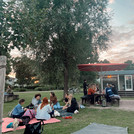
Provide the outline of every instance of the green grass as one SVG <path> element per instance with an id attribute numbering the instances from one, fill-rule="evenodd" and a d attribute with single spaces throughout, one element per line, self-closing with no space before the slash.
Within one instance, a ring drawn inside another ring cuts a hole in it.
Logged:
<path id="1" fill-rule="evenodd" d="M 81 129 L 94 122 L 104 124 L 118 126 L 124 127 L 128 127 L 129 129 L 129 134 L 134 134 L 134 112 L 123 111 L 119 110 L 105 109 L 102 110 L 98 109 L 91 109 L 89 106 L 88 108 L 82 109 L 80 109 L 80 113 L 76 115 L 73 115 L 73 118 L 69 120 L 63 119 L 60 117 L 57 118 L 61 120 L 61 122 L 60 123 L 50 124 L 44 126 L 44 130 L 43 134 L 69 134 L 76 131 Z M 4 104 L 4 117 L 6 117 L 8 112 L 9 111 L 16 105 L 18 101 L 16 99 L 15 101 L 7 103 Z M 20 97 L 20 98 L 24 98 L 26 101 L 25 106 L 29 104 L 31 100 L 35 93 L 35 92 L 31 93 L 18 93 Z M 62 99 L 63 93 L 62 91 L 55 91 L 58 100 Z M 40 92 L 42 95 L 42 97 L 46 97 L 45 96 L 49 98 L 49 92 Z M 20 130 L 15 132 L 10 132 L 10 134 L 21 134 L 25 131 L 24 130 Z M 79 95 L 75 95 L 75 97 L 78 99 L 76 100 L 80 100 L 80 96 L 82 96 L 82 94 L 77 94 Z"/>

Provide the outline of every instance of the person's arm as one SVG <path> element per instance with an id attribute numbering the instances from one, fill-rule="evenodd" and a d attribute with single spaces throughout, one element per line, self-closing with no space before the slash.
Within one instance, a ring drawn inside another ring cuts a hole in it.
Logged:
<path id="1" fill-rule="evenodd" d="M 90 87 L 88 90 L 88 95 L 92 95 L 90 94 L 92 93 Z"/>
<path id="2" fill-rule="evenodd" d="M 52 111 L 52 109 L 50 105 L 48 105 L 48 113 L 51 113 Z"/>
<path id="3" fill-rule="evenodd" d="M 21 105 L 18 105 L 16 108 L 18 112 L 19 113 L 25 112 L 24 111 L 24 110 Z"/>

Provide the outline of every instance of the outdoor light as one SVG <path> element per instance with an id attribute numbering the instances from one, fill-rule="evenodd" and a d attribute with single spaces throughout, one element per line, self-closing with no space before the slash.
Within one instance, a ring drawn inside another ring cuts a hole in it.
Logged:
<path id="1" fill-rule="evenodd" d="M 112 76 L 110 75 L 108 75 L 107 78 L 112 78 Z"/>

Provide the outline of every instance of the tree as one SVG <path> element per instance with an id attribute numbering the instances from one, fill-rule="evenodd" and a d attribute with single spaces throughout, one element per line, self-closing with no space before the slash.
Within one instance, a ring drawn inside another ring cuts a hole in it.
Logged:
<path id="1" fill-rule="evenodd" d="M 134 70 L 134 64 L 132 60 L 128 60 L 123 63 L 125 63 L 130 64 L 124 69 L 127 70 Z"/>
<path id="2" fill-rule="evenodd" d="M 28 84 L 32 84 L 32 78 L 36 76 L 34 70 L 33 65 L 32 67 L 33 61 L 25 56 L 22 57 L 20 57 L 14 58 L 13 63 L 13 67 L 16 74 L 16 76 L 17 80 L 18 78 L 17 83 L 23 86 L 25 84 L 30 85 Z"/>
<path id="3" fill-rule="evenodd" d="M 13 41 L 14 44 L 19 44 L 19 43 L 27 45 L 31 48 L 31 52 L 34 52 L 34 57 L 38 63 L 39 68 L 40 72 L 45 72 L 57 74 L 59 72 L 63 74 L 64 78 L 64 93 L 68 92 L 68 84 L 71 73 L 75 71 L 77 67 L 77 64 L 86 63 L 92 63 L 98 61 L 98 49 L 102 49 L 106 48 L 111 30 L 109 24 L 110 17 L 106 11 L 106 9 L 108 2 L 107 0 L 99 1 L 101 0 L 67 0 L 69 1 L 61 0 L 30 0 L 24 0 L 19 2 L 16 0 L 18 3 L 18 9 L 15 5 L 14 16 L 15 20 L 12 24 L 12 30 L 16 32 L 16 24 L 19 25 L 15 38 L 16 40 Z"/>
<path id="4" fill-rule="evenodd" d="M 111 62 L 106 59 L 103 60 L 99 61 L 99 63 L 109 63 Z"/>

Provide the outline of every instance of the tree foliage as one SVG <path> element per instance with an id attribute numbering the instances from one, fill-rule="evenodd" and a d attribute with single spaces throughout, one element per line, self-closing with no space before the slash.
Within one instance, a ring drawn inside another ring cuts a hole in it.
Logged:
<path id="1" fill-rule="evenodd" d="M 34 67 L 31 65 L 33 65 L 33 61 L 25 56 L 21 57 L 18 57 L 13 59 L 13 66 L 14 70 L 16 73 L 17 83 L 23 86 L 25 84 L 30 85 L 28 84 L 32 84 L 33 80 L 32 82 L 32 78 L 36 76 L 35 73 Z"/>
<path id="2" fill-rule="evenodd" d="M 34 59 L 38 62 L 37 66 L 38 66 L 40 74 L 47 74 L 50 83 L 55 80 L 60 81 L 60 78 L 64 78 L 64 91 L 67 92 L 68 86 L 69 78 L 74 78 L 74 73 L 72 72 L 77 72 L 77 64 L 90 63 L 96 62 L 98 59 L 98 49 L 102 49 L 106 48 L 109 39 L 108 35 L 110 34 L 111 30 L 109 24 L 110 17 L 106 10 L 108 2 L 107 0 L 66 0 L 68 1 L 62 0 L 18 0 L 14 0 L 15 3 L 9 3 L 9 11 L 12 12 L 12 16 L 11 29 L 13 32 L 12 38 L 13 40 L 12 42 L 15 47 L 21 45 L 24 49 L 27 45 L 33 55 Z"/>
<path id="3" fill-rule="evenodd" d="M 128 60 L 123 63 L 126 63 L 129 65 L 124 69 L 127 70 L 134 70 L 134 64 L 132 60 Z"/>

